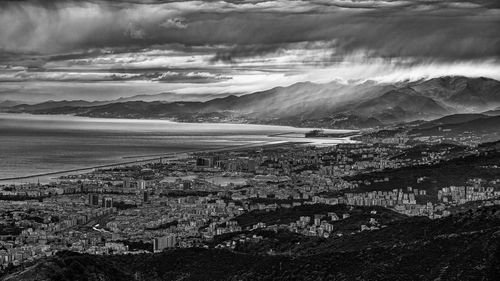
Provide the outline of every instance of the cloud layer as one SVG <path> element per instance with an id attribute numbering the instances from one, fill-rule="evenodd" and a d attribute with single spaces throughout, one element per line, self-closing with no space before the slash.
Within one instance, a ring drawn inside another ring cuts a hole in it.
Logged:
<path id="1" fill-rule="evenodd" d="M 412 77 L 418 75 L 432 75 L 448 68 L 451 73 L 483 67 L 475 72 L 495 76 L 500 56 L 500 2 L 495 0 L 468 0 L 464 1 L 444 0 L 240 0 L 169 1 L 151 0 L 86 0 L 82 1 L 0 0 L 0 89 L 6 82 L 75 81 L 143 81 L 170 83 L 204 83 L 219 89 L 223 86 L 244 91 L 252 89 L 238 86 L 238 81 L 266 76 L 286 84 L 305 78 L 325 73 L 331 78 L 352 79 L 337 71 L 349 65 L 355 74 L 358 68 L 372 69 L 382 65 L 387 73 L 378 74 L 385 77 Z M 358 73 L 359 79 L 370 78 L 371 72 Z M 262 87 L 271 86 L 264 78 Z M 407 70 L 407 75 L 393 75 Z"/>

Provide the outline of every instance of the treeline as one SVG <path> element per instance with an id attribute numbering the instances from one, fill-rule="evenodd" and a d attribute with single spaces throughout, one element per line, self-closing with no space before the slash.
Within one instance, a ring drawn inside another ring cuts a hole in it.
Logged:
<path id="1" fill-rule="evenodd" d="M 423 165 L 399 168 L 397 169 L 387 169 L 383 171 L 357 175 L 343 178 L 349 181 L 361 181 L 360 187 L 356 191 L 361 192 L 382 190 L 389 191 L 395 188 L 405 188 L 409 186 L 414 188 L 427 190 L 427 194 L 435 196 L 440 188 L 450 186 L 464 186 L 469 179 L 480 178 L 487 180 L 499 179 L 498 169 L 485 167 L 491 166 L 500 164 L 500 152 L 489 152 L 476 155 L 472 155 L 457 158 L 431 165 Z M 386 177 L 390 181 L 383 181 Z M 382 180 L 377 183 L 373 180 Z M 425 179 L 417 182 L 419 178 Z M 367 185 L 363 182 L 371 182 Z"/>
<path id="2" fill-rule="evenodd" d="M 20 201 L 33 200 L 44 201 L 42 200 L 48 196 L 37 196 L 19 195 L 6 195 L 0 194 L 0 202 L 1 200 L 8 201 Z"/>
<path id="3" fill-rule="evenodd" d="M 243 227 L 247 227 L 262 222 L 268 225 L 275 224 L 288 224 L 297 221 L 302 216 L 314 217 L 314 215 L 322 215 L 324 220 L 332 222 L 326 213 L 333 212 L 341 219 L 343 214 L 349 214 L 349 218 L 344 220 L 339 220 L 334 223 L 334 227 L 344 230 L 349 229 L 359 229 L 359 225 L 366 222 L 371 218 L 376 218 L 382 223 L 387 223 L 391 221 L 406 218 L 406 216 L 379 206 L 372 206 L 368 207 L 360 206 L 349 206 L 342 204 L 335 205 L 317 204 L 309 204 L 288 208 L 278 208 L 274 211 L 260 210 L 256 210 L 245 213 L 235 218 L 239 225 Z M 376 211 L 376 214 L 372 214 L 371 211 Z"/>
<path id="4" fill-rule="evenodd" d="M 160 197 L 170 197 L 175 198 L 179 197 L 194 196 L 203 197 L 207 196 L 211 194 L 216 194 L 216 192 L 203 191 L 199 190 L 172 190 L 160 193 Z"/>

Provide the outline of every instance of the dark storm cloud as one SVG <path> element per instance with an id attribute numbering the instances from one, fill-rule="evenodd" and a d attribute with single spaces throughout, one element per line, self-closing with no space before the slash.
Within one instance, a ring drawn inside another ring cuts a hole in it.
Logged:
<path id="1" fill-rule="evenodd" d="M 70 71 L 66 70 L 25 69 L 20 70 L 4 69 L 0 69 L 0 83 L 36 81 L 94 82 L 119 81 L 146 81 L 172 83 L 213 83 L 231 79 L 231 77 L 218 73 L 206 71 L 174 70 L 151 70 L 147 69 L 140 72 L 124 70 L 93 71 L 75 70 Z"/>
<path id="2" fill-rule="evenodd" d="M 428 15 L 421 15 L 417 17 L 410 14 L 393 11 L 382 13 L 383 12 L 350 15 L 340 14 L 334 17 L 329 14 L 316 15 L 312 14 L 298 15 L 277 18 L 267 15 L 261 15 L 258 21 L 254 21 L 252 16 L 248 17 L 226 17 L 224 26 L 244 26 L 243 34 L 229 39 L 239 42 L 232 50 L 219 52 L 214 59 L 231 60 L 242 56 L 257 55 L 282 48 L 286 48 L 286 44 L 303 41 L 331 40 L 336 42 L 328 47 L 336 47 L 337 54 L 341 55 L 356 51 L 363 51 L 375 56 L 379 56 L 387 58 L 400 57 L 409 57 L 419 59 L 434 59 L 449 60 L 478 59 L 498 57 L 500 53 L 500 15 L 470 15 L 462 16 L 448 15 L 444 16 Z M 222 27 L 223 33 L 230 32 Z M 269 28 L 271 32 L 261 32 Z"/>
<path id="3" fill-rule="evenodd" d="M 324 42 L 325 48 L 336 50 L 331 59 L 333 63 L 343 56 L 358 52 L 362 52 L 370 56 L 388 58 L 410 58 L 417 61 L 434 60 L 453 61 L 498 58 L 500 54 L 500 1 L 475 0 L 465 1 L 333 1 L 321 0 L 299 1 L 278 0 L 270 1 L 199 1 L 195 2 L 179 1 L 133 0 L 55 1 L 29 0 L 5 1 L 0 1 L 0 51 L 11 55 L 0 56 L 2 61 L 17 56 L 26 59 L 28 55 L 33 55 L 32 62 L 37 62 L 36 54 L 51 55 L 51 59 L 66 59 L 98 55 L 101 49 L 117 49 L 129 51 L 175 44 L 187 49 L 194 46 L 211 46 L 212 62 L 237 62 L 240 58 L 257 57 L 287 49 L 299 42 Z"/>

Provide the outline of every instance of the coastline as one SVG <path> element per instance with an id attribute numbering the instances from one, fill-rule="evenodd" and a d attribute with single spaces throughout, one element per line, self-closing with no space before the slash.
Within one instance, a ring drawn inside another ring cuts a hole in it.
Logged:
<path id="1" fill-rule="evenodd" d="M 220 122 L 187 122 L 169 119 L 153 118 L 135 118 L 115 117 L 111 116 L 105 117 L 97 117 L 74 114 L 46 114 L 26 112 L 15 112 L 1 111 L 0 109 L 0 116 L 12 116 L 19 115 L 17 116 L 44 117 L 49 118 L 54 116 L 67 117 L 78 119 L 96 122 L 107 121 L 112 121 L 121 123 L 134 122 L 152 122 L 176 124 L 195 124 L 218 125 L 233 125 L 256 126 L 261 126 L 285 128 L 285 127 L 293 129 L 304 130 L 314 130 L 319 128 L 309 127 L 300 127 L 292 125 L 275 124 L 271 123 L 235 122 L 228 121 Z M 351 134 L 362 131 L 359 129 L 341 129 L 323 128 L 324 131 L 340 134 Z M 286 132 L 284 133 L 280 133 L 269 135 L 270 136 L 276 136 L 289 134 L 294 132 Z"/>
<path id="2" fill-rule="evenodd" d="M 164 159 L 172 160 L 187 157 L 191 154 L 197 153 L 224 152 L 237 151 L 259 147 L 266 147 L 281 146 L 295 144 L 312 144 L 315 142 L 311 139 L 310 141 L 272 141 L 261 143 L 256 143 L 233 146 L 229 146 L 220 148 L 208 149 L 193 150 L 167 153 L 163 154 L 150 155 L 152 158 L 139 159 L 130 161 L 118 162 L 108 164 L 78 168 L 64 170 L 60 170 L 51 172 L 21 176 L 16 177 L 0 178 L 0 185 L 4 185 L 15 184 L 10 181 L 34 179 L 60 175 L 61 176 L 67 174 L 73 174 L 79 172 L 89 172 L 96 169 L 117 167 L 131 164 L 150 163 L 163 160 Z M 148 156 L 124 156 L 123 159 L 150 157 Z M 350 141 L 350 137 L 346 137 L 341 139 Z M 337 144 L 328 144 L 332 146 Z M 51 178 L 55 180 L 57 178 Z"/>
<path id="3" fill-rule="evenodd" d="M 240 124 L 243 126 L 263 126 L 271 128 L 278 127 L 282 132 L 263 134 L 263 140 L 250 143 L 224 146 L 213 148 L 187 149 L 179 151 L 171 152 L 136 155 L 128 155 L 124 154 L 119 158 L 107 163 L 92 165 L 94 163 L 87 163 L 87 166 L 80 167 L 76 166 L 66 169 L 57 169 L 46 172 L 5 176 L 0 178 L 0 185 L 13 184 L 20 184 L 40 181 L 47 182 L 53 181 L 57 176 L 80 173 L 96 169 L 113 167 L 159 161 L 161 159 L 173 159 L 177 157 L 185 157 L 190 154 L 194 153 L 243 150 L 248 148 L 295 143 L 322 145 L 333 145 L 344 142 L 351 142 L 350 137 L 328 138 L 305 138 L 304 133 L 308 128 L 298 128 L 287 126 L 272 125 Z M 40 120 L 37 116 L 50 121 L 57 120 L 63 120 L 66 122 L 86 120 L 99 123 L 103 123 L 107 121 L 117 121 L 126 123 L 131 122 L 156 122 L 173 124 L 190 124 L 186 123 L 163 120 L 143 119 L 129 119 L 99 118 L 83 117 L 68 115 L 43 115 L 24 113 L 9 113 L 1 112 L 0 117 L 7 117 L 6 120 L 10 119 L 15 120 L 17 116 L 24 117 L 28 117 L 27 120 Z M 356 130 L 330 130 L 339 134 L 352 133 Z M 229 125 L 238 125 L 233 123 L 217 123 L 217 128 Z M 162 132 L 158 129 L 164 130 L 163 127 L 153 127 L 158 132 Z M 191 123 L 199 125 L 200 124 L 208 125 L 211 123 Z"/>
<path id="4" fill-rule="evenodd" d="M 291 144 L 294 142 L 282 141 L 269 141 L 271 142 L 249 144 L 234 146 L 229 146 L 221 148 L 207 149 L 194 150 L 168 153 L 155 155 L 155 157 L 130 161 L 119 162 L 101 165 L 70 169 L 29 175 L 14 177 L 0 178 L 0 185 L 9 183 L 4 183 L 2 182 L 32 179 L 36 179 L 42 177 L 70 174 L 78 172 L 92 171 L 96 169 L 117 167 L 125 165 L 144 163 L 149 163 L 166 159 L 177 159 L 182 158 L 182 154 L 186 157 L 194 153 L 205 153 L 223 151 L 236 151 L 256 147 L 263 147 L 277 145 L 282 145 Z M 127 156 L 122 159 L 135 158 L 134 156 Z M 137 156 L 137 158 L 146 157 L 148 156 Z"/>

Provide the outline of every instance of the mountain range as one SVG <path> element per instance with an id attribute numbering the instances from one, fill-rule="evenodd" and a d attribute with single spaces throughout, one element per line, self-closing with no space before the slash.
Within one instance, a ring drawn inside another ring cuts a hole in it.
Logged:
<path id="1" fill-rule="evenodd" d="M 7 108 L 22 104 L 23 104 L 22 102 L 10 100 L 6 100 L 4 101 L 0 101 L 0 109 L 5 108 Z"/>
<path id="2" fill-rule="evenodd" d="M 297 83 L 287 87 L 278 87 L 268 90 L 239 96 L 233 95 L 201 101 L 194 101 L 192 97 L 186 97 L 187 100 L 173 102 L 182 95 L 164 94 L 132 98 L 103 102 L 68 101 L 49 102 L 31 105 L 15 105 L 8 108 L 8 112 L 26 112 L 36 114 L 75 114 L 80 116 L 122 118 L 163 118 L 181 121 L 244 121 L 252 123 L 339 128 L 362 128 L 422 120 L 432 120 L 448 115 L 464 113 L 483 113 L 495 116 L 500 106 L 500 82 L 489 78 L 472 78 L 460 76 L 449 76 L 424 80 L 390 84 L 371 81 L 345 84 L 337 82 L 318 84 L 307 82 Z M 207 99 L 211 96 L 203 96 Z"/>

